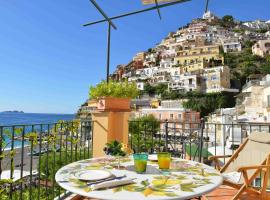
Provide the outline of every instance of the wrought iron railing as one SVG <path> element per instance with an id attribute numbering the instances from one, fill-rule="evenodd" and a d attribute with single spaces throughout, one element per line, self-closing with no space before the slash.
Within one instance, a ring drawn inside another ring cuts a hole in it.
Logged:
<path id="1" fill-rule="evenodd" d="M 57 170 L 62 166 L 75 161 L 91 157 L 92 147 L 92 121 L 72 121 L 47 124 L 20 125 L 8 126 L 0 126 L 0 200 L 27 199 L 61 199 L 61 195 L 66 192 L 60 188 L 54 180 L 54 176 Z M 132 149 L 136 152 L 145 152 L 154 153 L 162 151 L 169 151 L 175 156 L 187 159 L 190 159 L 210 164 L 207 158 L 212 155 L 221 155 L 232 154 L 235 150 L 251 132 L 258 131 L 270 132 L 270 124 L 264 123 L 245 123 L 231 124 L 209 123 L 199 122 L 201 123 L 189 122 L 191 123 L 176 121 L 135 121 L 129 121 L 129 143 Z"/>
<path id="2" fill-rule="evenodd" d="M 57 199 L 64 191 L 54 182 L 54 176 L 57 170 L 62 166 L 80 159 L 85 159 L 91 157 L 92 137 L 92 121 L 78 121 L 74 120 L 69 122 L 61 121 L 57 123 L 47 124 L 16 125 L 10 126 L 0 126 L 0 200 L 24 199 Z"/>
<path id="3" fill-rule="evenodd" d="M 270 132 L 270 123 L 230 123 L 226 124 L 216 123 L 204 123 L 203 121 L 199 123 L 191 123 L 176 121 L 172 122 L 166 121 L 155 122 L 139 121 L 130 121 L 129 132 L 129 141 L 133 150 L 138 151 L 145 151 L 151 153 L 155 153 L 161 151 L 170 151 L 175 156 L 195 160 L 209 164 L 208 157 L 212 155 L 224 155 L 233 154 L 234 152 L 248 135 L 252 132 L 256 131 L 263 132 Z"/>

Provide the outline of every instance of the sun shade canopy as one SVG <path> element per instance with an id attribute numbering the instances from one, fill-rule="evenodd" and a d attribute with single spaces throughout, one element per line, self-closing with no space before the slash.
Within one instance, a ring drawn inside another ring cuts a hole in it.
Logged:
<path id="1" fill-rule="evenodd" d="M 142 2 L 142 4 L 146 5 L 150 4 L 154 4 L 157 2 L 154 0 L 141 0 Z M 178 1 L 176 0 L 157 0 L 158 3 L 162 3 L 171 2 Z"/>

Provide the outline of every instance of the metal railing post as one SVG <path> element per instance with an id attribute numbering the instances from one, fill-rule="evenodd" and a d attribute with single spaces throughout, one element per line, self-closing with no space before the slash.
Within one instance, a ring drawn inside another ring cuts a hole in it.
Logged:
<path id="1" fill-rule="evenodd" d="M 203 143 L 203 134 L 205 126 L 205 122 L 203 118 L 201 120 L 201 129 L 200 138 L 199 153 L 199 162 L 202 162 L 202 157 Z"/>
<path id="2" fill-rule="evenodd" d="M 165 123 L 165 149 L 164 149 L 167 153 L 168 149 L 168 121 L 166 118 Z"/>

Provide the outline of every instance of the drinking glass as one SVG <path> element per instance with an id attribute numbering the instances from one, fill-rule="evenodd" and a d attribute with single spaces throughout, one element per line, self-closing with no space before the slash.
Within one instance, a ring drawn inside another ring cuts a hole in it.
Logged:
<path id="1" fill-rule="evenodd" d="M 138 173 L 142 173 L 146 171 L 148 156 L 148 154 L 144 153 L 135 153 L 137 154 L 133 154 L 133 155 L 135 170 Z"/>
<path id="2" fill-rule="evenodd" d="M 165 169 L 165 170 L 170 168 L 171 156 L 171 154 L 167 152 L 161 152 L 163 153 L 158 153 L 158 161 L 159 169 Z"/>

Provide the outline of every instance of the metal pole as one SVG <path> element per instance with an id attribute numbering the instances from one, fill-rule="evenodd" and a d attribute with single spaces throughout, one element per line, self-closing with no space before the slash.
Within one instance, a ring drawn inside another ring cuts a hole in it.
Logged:
<path id="1" fill-rule="evenodd" d="M 165 123 L 165 152 L 169 151 L 168 150 L 168 121 L 166 118 Z"/>
<path id="2" fill-rule="evenodd" d="M 111 25 L 112 24 L 108 23 L 108 29 L 107 44 L 107 70 L 106 74 L 107 72 L 106 76 L 107 84 L 109 81 L 109 77 L 110 61 L 110 42 L 111 38 L 110 40 L 111 34 Z"/>
<path id="3" fill-rule="evenodd" d="M 157 8 L 162 8 L 174 5 L 180 3 L 182 3 L 187 2 L 192 0 L 178 0 L 180 1 L 170 2 L 172 3 L 161 4 L 157 6 L 150 7 L 145 9 L 139 10 L 132 12 L 127 13 L 120 15 L 116 16 L 106 19 L 101 20 L 97 21 L 84 24 L 83 26 L 88 26 L 104 22 L 110 20 L 116 19 L 128 16 L 141 13 L 149 11 L 159 9 Z"/>
<path id="4" fill-rule="evenodd" d="M 160 19 L 161 19 L 161 15 L 160 10 L 158 6 L 159 6 L 158 3 L 158 2 L 159 1 L 155 0 L 155 2 L 158 14 Z"/>
<path id="5" fill-rule="evenodd" d="M 208 10 L 209 0 L 206 0 L 206 1 L 205 14 Z"/>
<path id="6" fill-rule="evenodd" d="M 203 151 L 202 153 L 203 149 L 203 135 L 205 126 L 205 122 L 203 118 L 201 120 L 201 133 L 199 139 L 200 137 L 199 143 L 200 141 L 199 150 L 199 162 L 202 162 L 202 155 Z"/>
<path id="7" fill-rule="evenodd" d="M 92 3 L 96 8 L 103 16 L 110 25 L 113 26 L 114 29 L 118 29 L 117 28 L 109 18 L 106 14 L 99 6 L 95 1 L 96 0 L 90 0 Z"/>

